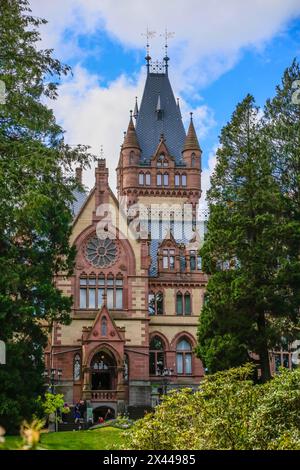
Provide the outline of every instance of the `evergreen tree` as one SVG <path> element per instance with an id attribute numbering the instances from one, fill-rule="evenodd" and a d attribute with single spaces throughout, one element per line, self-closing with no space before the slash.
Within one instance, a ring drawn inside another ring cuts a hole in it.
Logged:
<path id="1" fill-rule="evenodd" d="M 71 299 L 63 295 L 55 286 L 54 277 L 57 272 L 72 273 L 75 250 L 68 245 L 72 218 L 70 207 L 73 200 L 73 192 L 78 184 L 74 178 L 72 168 L 74 164 L 88 165 L 90 157 L 85 146 L 71 147 L 65 144 L 62 130 L 55 120 L 52 110 L 45 105 L 45 99 L 55 99 L 57 95 L 57 86 L 61 77 L 69 72 L 69 68 L 54 58 L 52 50 L 38 50 L 40 37 L 38 29 L 46 21 L 32 16 L 27 0 L 1 0 L 0 19 L 0 78 L 6 89 L 5 102 L 0 105 L 0 321 L 0 339 L 7 343 L 7 364 L 0 367 L 0 422 L 9 430 L 18 426 L 23 417 L 29 419 L 35 408 L 35 400 L 43 390 L 43 348 L 46 343 L 48 330 L 54 321 L 68 322 L 71 305 Z"/>
<path id="2" fill-rule="evenodd" d="M 217 152 L 217 164 L 211 180 L 211 187 L 208 193 L 210 215 L 207 234 L 202 251 L 205 269 L 211 276 L 208 283 L 206 301 L 201 314 L 198 332 L 198 354 L 210 372 L 238 365 L 253 357 L 258 358 L 263 380 L 268 380 L 270 376 L 269 351 L 280 346 L 282 340 L 291 334 L 291 327 L 298 326 L 298 318 L 295 312 L 299 305 L 299 288 L 291 289 L 291 264 L 286 242 L 290 232 L 290 221 L 286 218 L 285 201 L 280 183 L 276 177 L 276 169 L 269 137 L 259 111 L 255 106 L 253 97 L 248 95 L 237 107 L 230 122 L 222 129 L 220 140 L 220 146 Z"/>

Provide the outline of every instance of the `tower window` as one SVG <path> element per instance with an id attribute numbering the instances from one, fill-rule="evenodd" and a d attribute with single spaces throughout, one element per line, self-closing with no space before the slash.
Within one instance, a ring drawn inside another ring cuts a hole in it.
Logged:
<path id="1" fill-rule="evenodd" d="M 191 166 L 194 167 L 195 167 L 196 158 L 195 153 L 192 153 L 191 158 Z"/>
<path id="2" fill-rule="evenodd" d="M 144 176 L 146 176 L 145 182 L 146 180 L 146 185 L 149 186 L 151 185 L 151 177 L 150 173 L 148 173 Z"/>
<path id="3" fill-rule="evenodd" d="M 192 271 L 196 270 L 196 251 L 190 251 L 190 270 Z"/>
<path id="4" fill-rule="evenodd" d="M 134 164 L 134 156 L 135 156 L 133 151 L 130 152 L 129 161 L 131 165 Z"/>
<path id="5" fill-rule="evenodd" d="M 192 349 L 191 345 L 186 339 L 182 339 L 182 340 L 178 342 L 176 349 L 176 356 L 177 374 L 188 375 L 192 374 Z"/>
<path id="6" fill-rule="evenodd" d="M 139 173 L 139 185 L 144 185 L 144 173 Z"/>

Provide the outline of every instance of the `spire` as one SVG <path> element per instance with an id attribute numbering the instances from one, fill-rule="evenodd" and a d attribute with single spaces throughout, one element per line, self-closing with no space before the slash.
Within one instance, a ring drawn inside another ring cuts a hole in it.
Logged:
<path id="1" fill-rule="evenodd" d="M 131 109 L 130 114 L 130 119 L 126 135 L 125 136 L 122 148 L 124 149 L 126 148 L 130 148 L 135 147 L 139 149 L 141 149 L 140 148 L 137 137 L 136 132 L 133 121 L 132 116 L 133 118 L 132 111 Z"/>
<path id="2" fill-rule="evenodd" d="M 135 104 L 133 113 L 133 117 L 134 117 L 136 121 L 137 119 L 139 110 L 138 109 L 137 97 L 135 97 Z"/>
<path id="3" fill-rule="evenodd" d="M 183 151 L 188 150 L 197 150 L 201 151 L 200 147 L 196 133 L 193 122 L 193 118 L 192 117 L 193 113 L 191 112 L 190 114 L 191 118 L 189 127 L 187 135 L 185 141 L 183 149 Z"/>

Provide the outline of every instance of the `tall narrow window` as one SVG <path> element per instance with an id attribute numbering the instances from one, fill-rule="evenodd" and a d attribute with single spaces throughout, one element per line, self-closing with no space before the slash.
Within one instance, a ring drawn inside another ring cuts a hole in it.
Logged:
<path id="1" fill-rule="evenodd" d="M 103 318 L 102 316 L 101 323 L 101 336 L 107 336 L 107 320 L 105 316 Z"/>
<path id="2" fill-rule="evenodd" d="M 184 300 L 184 311 L 185 315 L 191 315 L 191 297 L 189 293 L 185 293 Z"/>
<path id="3" fill-rule="evenodd" d="M 202 257 L 198 255 L 197 258 L 197 269 L 201 271 L 202 269 Z"/>
<path id="4" fill-rule="evenodd" d="M 134 164 L 134 153 L 132 150 L 130 153 L 129 162 L 130 160 L 130 165 Z"/>
<path id="5" fill-rule="evenodd" d="M 151 177 L 150 173 L 148 173 L 144 176 L 146 176 L 146 185 L 149 186 L 151 185 Z"/>
<path id="6" fill-rule="evenodd" d="M 196 158 L 195 153 L 192 153 L 191 158 L 191 166 L 194 167 L 195 167 Z"/>
<path id="7" fill-rule="evenodd" d="M 73 378 L 75 382 L 76 381 L 79 381 L 81 377 L 81 358 L 79 354 L 76 354 L 74 358 Z"/>
<path id="8" fill-rule="evenodd" d="M 175 270 L 175 250 L 173 249 L 165 249 L 167 250 L 163 250 L 163 269 Z"/>
<path id="9" fill-rule="evenodd" d="M 168 173 L 165 173 L 163 176 L 164 182 L 164 186 L 168 186 L 169 184 L 169 177 Z"/>
<path id="10" fill-rule="evenodd" d="M 177 315 L 183 315 L 183 295 L 181 293 L 177 293 L 176 300 L 176 311 Z"/>
<path id="11" fill-rule="evenodd" d="M 151 292 L 150 291 L 148 298 L 148 311 L 150 316 L 157 315 L 163 315 L 164 311 L 164 297 L 162 292 L 155 293 Z"/>
<path id="12" fill-rule="evenodd" d="M 196 251 L 190 251 L 190 270 L 192 271 L 196 270 Z"/>
<path id="13" fill-rule="evenodd" d="M 144 173 L 139 173 L 139 185 L 144 185 Z"/>
<path id="14" fill-rule="evenodd" d="M 157 175 L 157 186 L 161 186 L 162 184 L 162 176 L 159 172 Z"/>
<path id="15" fill-rule="evenodd" d="M 186 186 L 187 184 L 187 177 L 184 173 L 182 176 L 182 186 Z"/>
<path id="16" fill-rule="evenodd" d="M 80 281 L 80 308 L 87 308 L 87 278 L 81 278 Z"/>
<path id="17" fill-rule="evenodd" d="M 175 186 L 180 186 L 180 178 L 179 174 L 175 174 Z"/>
<path id="18" fill-rule="evenodd" d="M 160 375 L 162 372 L 164 368 L 165 359 L 164 354 L 165 356 L 164 349 L 164 344 L 162 340 L 159 336 L 155 336 L 151 341 L 150 343 L 149 362 L 149 371 L 151 375 Z"/>
<path id="19" fill-rule="evenodd" d="M 186 339 L 182 339 L 182 340 L 178 342 L 176 349 L 176 356 L 177 374 L 188 375 L 192 374 L 192 349 L 190 344 Z"/>

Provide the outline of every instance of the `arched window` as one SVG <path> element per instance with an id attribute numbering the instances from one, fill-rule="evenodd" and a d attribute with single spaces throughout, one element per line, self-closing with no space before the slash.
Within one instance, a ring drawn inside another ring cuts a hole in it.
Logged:
<path id="1" fill-rule="evenodd" d="M 186 339 L 182 339 L 177 343 L 176 352 L 176 356 L 177 374 L 187 375 L 192 374 L 192 348 L 190 343 Z"/>
<path id="2" fill-rule="evenodd" d="M 158 336 L 154 336 L 151 341 L 150 343 L 149 364 L 149 373 L 152 375 L 160 375 L 162 372 L 164 368 L 165 361 L 165 357 L 164 349 L 165 351 L 164 343 L 160 337 Z"/>
<path id="3" fill-rule="evenodd" d="M 169 177 L 168 173 L 164 173 L 163 178 L 164 186 L 168 186 L 169 184 Z"/>
<path id="4" fill-rule="evenodd" d="M 192 271 L 196 270 L 196 251 L 192 250 L 190 252 L 190 270 Z"/>
<path id="5" fill-rule="evenodd" d="M 148 302 L 148 311 L 150 316 L 157 315 L 163 315 L 164 311 L 164 300 L 163 293 L 161 292 L 155 293 L 151 292 L 149 293 Z"/>
<path id="6" fill-rule="evenodd" d="M 182 174 L 182 186 L 186 186 L 187 184 L 187 178 L 186 174 Z"/>
<path id="7" fill-rule="evenodd" d="M 134 159 L 135 155 L 133 151 L 131 151 L 130 154 L 129 159 L 130 165 L 134 164 Z"/>
<path id="8" fill-rule="evenodd" d="M 101 320 L 101 336 L 107 336 L 107 320 L 105 316 L 103 316 Z"/>
<path id="9" fill-rule="evenodd" d="M 75 381 L 79 381 L 81 378 L 81 358 L 79 354 L 76 354 L 74 357 L 73 375 L 74 382 Z"/>
<path id="10" fill-rule="evenodd" d="M 183 315 L 183 297 L 182 293 L 178 292 L 176 298 L 176 311 L 177 315 Z"/>
<path id="11" fill-rule="evenodd" d="M 150 173 L 146 173 L 145 177 L 146 185 L 149 186 L 151 185 L 151 175 Z"/>
<path id="12" fill-rule="evenodd" d="M 157 175 L 157 186 L 161 186 L 162 184 L 162 175 L 163 174 L 159 173 Z"/>
<path id="13" fill-rule="evenodd" d="M 185 315 L 191 315 L 191 298 L 190 293 L 185 293 L 184 298 L 184 311 Z"/>
<path id="14" fill-rule="evenodd" d="M 168 161 L 165 156 L 166 155 L 162 154 L 158 157 L 157 163 L 157 167 L 166 167 L 164 168 L 168 167 Z"/>
<path id="15" fill-rule="evenodd" d="M 139 185 L 144 185 L 144 173 L 140 172 L 139 175 Z"/>
<path id="16" fill-rule="evenodd" d="M 175 186 L 180 186 L 180 175 L 179 174 L 175 174 Z"/>
<path id="17" fill-rule="evenodd" d="M 196 159 L 195 153 L 192 153 L 191 158 L 191 166 L 194 167 L 195 167 Z"/>

